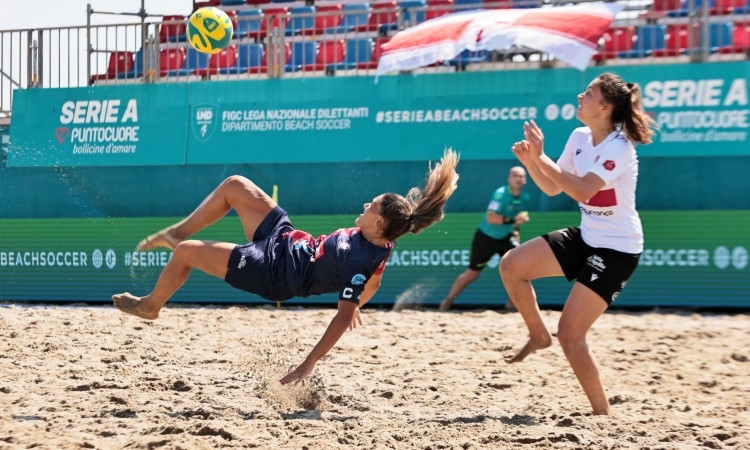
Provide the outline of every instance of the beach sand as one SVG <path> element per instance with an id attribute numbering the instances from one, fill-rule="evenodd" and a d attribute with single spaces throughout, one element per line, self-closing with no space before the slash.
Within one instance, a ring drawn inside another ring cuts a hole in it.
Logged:
<path id="1" fill-rule="evenodd" d="M 29 306 L 5 304 L 0 305 L 0 449 L 184 449 L 239 448 L 282 449 L 693 449 L 750 449 L 750 315 L 697 313 L 677 311 L 607 312 L 590 332 L 589 343 L 598 358 L 614 414 L 608 417 L 590 415 L 590 406 L 557 343 L 517 364 L 507 365 L 502 358 L 526 341 L 526 332 L 518 313 L 487 310 L 447 312 L 364 308 L 364 327 L 346 333 L 331 353 L 319 363 L 304 385 L 280 386 L 277 380 L 298 364 L 317 341 L 335 312 L 334 307 L 317 309 L 286 307 L 197 307 L 169 305 L 154 323 L 125 315 L 110 306 Z M 542 311 L 549 328 L 554 333 L 560 312 Z"/>

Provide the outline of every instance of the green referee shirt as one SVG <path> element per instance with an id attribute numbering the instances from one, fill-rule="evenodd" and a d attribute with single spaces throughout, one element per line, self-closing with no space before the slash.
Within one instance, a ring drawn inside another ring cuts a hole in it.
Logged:
<path id="1" fill-rule="evenodd" d="M 520 213 L 527 210 L 528 205 L 530 201 L 528 194 L 521 192 L 520 196 L 514 196 L 509 186 L 504 186 L 497 189 L 493 194 L 486 210 L 499 214 L 505 219 L 514 218 Z M 479 227 L 482 232 L 491 237 L 497 239 L 505 238 L 508 234 L 512 232 L 513 224 L 508 224 L 496 225 L 488 223 L 486 215 L 485 214 Z"/>

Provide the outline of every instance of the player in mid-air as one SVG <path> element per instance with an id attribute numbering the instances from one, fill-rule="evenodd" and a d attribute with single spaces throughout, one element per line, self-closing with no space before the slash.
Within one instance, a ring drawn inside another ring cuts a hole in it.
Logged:
<path id="1" fill-rule="evenodd" d="M 303 362 L 294 370 L 281 379 L 282 384 L 298 382 L 311 373 L 318 360 L 328 353 L 345 331 L 362 323 L 358 308 L 372 298 L 380 286 L 382 275 L 394 241 L 407 233 L 415 234 L 443 218 L 444 206 L 456 188 L 458 177 L 456 170 L 459 158 L 453 150 L 447 149 L 441 161 L 431 167 L 423 188 L 412 188 L 405 197 L 394 193 L 385 193 L 364 204 L 364 211 L 355 221 L 356 227 L 337 230 L 328 235 L 316 237 L 293 227 L 285 211 L 270 197 L 247 178 L 240 176 L 228 177 L 185 219 L 150 236 L 139 243 L 138 248 L 143 251 L 162 246 L 173 250 L 172 257 L 161 273 L 151 293 L 141 298 L 126 292 L 112 296 L 113 304 L 123 312 L 150 320 L 156 319 L 163 306 L 186 281 L 194 268 L 223 279 L 233 287 L 250 292 L 271 300 L 278 300 L 339 292 L 338 311 L 321 338 Z M 232 208 L 237 212 L 249 243 L 243 245 L 187 238 L 224 217 Z"/>
<path id="2" fill-rule="evenodd" d="M 586 340 L 587 331 L 617 297 L 636 268 L 643 249 L 643 231 L 635 203 L 638 162 L 634 144 L 647 144 L 651 142 L 653 121 L 643 110 L 639 85 L 625 81 L 613 74 L 605 73 L 594 79 L 578 97 L 577 117 L 585 126 L 572 131 L 557 164 L 544 153 L 544 137 L 541 129 L 532 121 L 524 124 L 524 140 L 514 144 L 512 150 L 541 190 L 550 196 L 565 193 L 578 202 L 582 215 L 580 226 L 558 230 L 533 239 L 510 251 L 501 260 L 500 273 L 509 296 L 522 317 L 529 331 L 529 341 L 506 361 L 519 362 L 533 352 L 551 346 L 552 338 L 542 319 L 531 281 L 542 277 L 563 276 L 576 281 L 566 301 L 558 324 L 557 339 L 591 404 L 594 414 L 610 414 L 610 407 L 600 376 L 599 368 Z"/>

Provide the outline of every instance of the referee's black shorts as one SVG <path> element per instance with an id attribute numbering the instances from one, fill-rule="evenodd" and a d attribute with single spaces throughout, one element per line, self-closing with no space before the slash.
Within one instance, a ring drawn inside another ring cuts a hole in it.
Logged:
<path id="1" fill-rule="evenodd" d="M 483 270 L 489 260 L 496 254 L 501 257 L 508 251 L 518 246 L 518 242 L 513 236 L 512 232 L 502 239 L 496 239 L 487 235 L 479 229 L 477 229 L 472 241 L 469 269 L 477 271 Z"/>

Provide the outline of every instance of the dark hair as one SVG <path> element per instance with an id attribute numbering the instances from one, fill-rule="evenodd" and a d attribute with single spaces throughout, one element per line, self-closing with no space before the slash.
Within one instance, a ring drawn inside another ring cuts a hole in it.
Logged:
<path id="1" fill-rule="evenodd" d="M 380 216 L 387 220 L 383 231 L 383 238 L 393 241 L 409 232 L 416 234 L 436 222 L 442 220 L 444 214 L 443 210 L 447 201 L 455 190 L 457 186 L 458 175 L 456 169 L 459 159 L 457 153 L 451 149 L 446 149 L 440 162 L 436 163 L 434 167 L 430 166 L 424 188 L 420 190 L 416 187 L 411 188 L 405 197 L 395 193 L 389 193 L 383 194 L 380 204 L 381 205 Z"/>
<path id="2" fill-rule="evenodd" d="M 598 83 L 603 99 L 613 107 L 611 115 L 611 119 L 614 124 L 622 124 L 625 133 L 630 140 L 638 143 L 645 144 L 651 143 L 651 138 L 654 134 L 654 120 L 646 114 L 642 107 L 640 89 L 639 85 L 635 83 L 627 83 L 620 77 L 611 73 L 604 73 L 598 77 Z"/>

